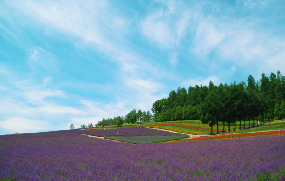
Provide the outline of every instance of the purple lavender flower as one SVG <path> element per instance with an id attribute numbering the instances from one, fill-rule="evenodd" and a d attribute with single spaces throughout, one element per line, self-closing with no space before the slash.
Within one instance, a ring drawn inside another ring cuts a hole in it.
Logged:
<path id="1" fill-rule="evenodd" d="M 271 173 L 276 180 L 284 180 L 285 156 L 285 136 L 266 136 L 228 140 L 216 140 L 174 143 L 152 144 L 142 144 L 136 145 L 88 137 L 75 133 L 82 133 L 82 130 L 71 130 L 67 131 L 62 131 L 46 133 L 11 135 L 0 136 L 0 179 L 7 178 L 17 180 L 248 180 L 262 178 L 266 177 L 266 173 Z M 131 132 L 122 132 L 126 135 L 132 135 L 135 133 Z M 165 132 L 160 134 L 169 134 Z"/>

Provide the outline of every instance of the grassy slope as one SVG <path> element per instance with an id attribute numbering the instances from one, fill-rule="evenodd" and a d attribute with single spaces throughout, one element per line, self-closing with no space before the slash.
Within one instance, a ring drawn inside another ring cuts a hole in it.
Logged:
<path id="1" fill-rule="evenodd" d="M 209 134 L 210 132 L 210 128 L 208 124 L 202 124 L 200 120 L 185 120 L 181 121 L 177 121 L 159 122 L 152 122 L 145 124 L 144 125 L 156 128 L 165 129 L 174 131 L 181 132 L 189 131 L 189 134 L 193 133 L 202 134 Z M 225 127 L 225 133 L 221 132 L 222 131 L 222 127 L 220 124 L 219 128 L 220 134 L 239 133 L 255 132 L 262 131 L 276 130 L 281 129 L 285 129 L 285 120 L 281 120 L 277 121 L 273 121 L 268 123 L 266 123 L 263 125 L 257 126 L 250 128 L 248 128 L 249 123 L 250 122 L 246 121 L 246 127 L 244 130 L 243 127 L 244 125 L 242 123 L 242 129 L 240 130 L 235 131 L 227 132 L 228 128 L 226 124 Z M 236 124 L 236 126 L 231 126 L 231 131 L 234 128 L 238 129 L 240 124 Z M 213 128 L 213 131 L 215 134 L 216 130 L 216 124 Z M 250 123 L 253 124 L 252 120 Z M 254 122 L 257 123 L 257 121 Z"/>
<path id="2" fill-rule="evenodd" d="M 181 121 L 176 121 L 160 122 L 156 122 L 142 123 L 141 125 L 154 128 L 162 129 L 183 133 L 201 135 L 206 135 L 210 134 L 210 128 L 208 124 L 202 124 L 200 120 L 185 120 Z M 225 134 L 238 133 L 247 133 L 252 132 L 267 131 L 285 129 L 285 120 L 281 121 L 274 121 L 258 126 L 250 128 L 248 128 L 249 122 L 246 122 L 246 127 L 247 128 L 243 129 L 243 123 L 242 125 L 242 129 L 240 130 L 228 132 L 226 131 L 228 128 L 226 124 L 225 128 L 226 132 L 222 132 L 222 127 L 220 124 L 219 130 L 221 135 Z M 172 137 L 167 137 L 163 136 L 159 137 L 155 136 L 145 136 L 143 137 L 136 136 L 132 137 L 108 137 L 108 139 L 112 139 L 124 142 L 137 143 L 137 144 L 144 143 L 151 143 L 169 141 L 179 139 L 179 138 L 174 136 Z M 137 126 L 137 124 L 129 124 L 122 126 L 124 127 Z M 239 128 L 239 124 L 236 124 L 236 126 L 231 126 L 231 130 L 233 130 L 233 128 Z M 216 124 L 213 128 L 213 133 L 217 132 L 216 128 Z M 112 127 L 109 129 L 116 129 L 116 127 Z M 253 123 L 251 120 L 251 124 Z"/>

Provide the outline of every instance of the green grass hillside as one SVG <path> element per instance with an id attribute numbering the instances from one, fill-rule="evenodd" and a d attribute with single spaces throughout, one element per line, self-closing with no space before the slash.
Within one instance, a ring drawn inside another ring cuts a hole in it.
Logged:
<path id="1" fill-rule="evenodd" d="M 183 133 L 199 135 L 210 134 L 211 130 L 210 126 L 208 124 L 204 124 L 199 120 L 185 120 L 181 121 L 177 121 L 159 122 L 152 122 L 144 124 L 143 125 L 147 127 L 161 129 Z M 228 132 L 228 125 L 226 124 L 224 129 L 225 131 L 224 133 L 222 124 L 219 125 L 219 134 L 238 133 L 245 133 L 250 132 L 265 131 L 283 129 L 285 129 L 285 120 L 276 120 L 274 121 L 268 122 L 264 124 L 257 125 L 257 121 L 255 121 L 255 125 L 253 127 L 253 121 L 242 121 L 241 131 L 240 129 L 239 131 L 239 122 L 230 125 L 231 130 L 232 131 Z M 217 125 L 213 126 L 213 133 L 217 132 Z"/>

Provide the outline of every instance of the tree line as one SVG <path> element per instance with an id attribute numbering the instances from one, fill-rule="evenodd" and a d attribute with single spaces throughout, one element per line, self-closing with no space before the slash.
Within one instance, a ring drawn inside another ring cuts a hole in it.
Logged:
<path id="1" fill-rule="evenodd" d="M 139 122 L 148 122 L 152 121 L 153 117 L 153 116 L 150 111 L 145 112 L 140 110 L 136 111 L 136 109 L 134 109 L 124 116 L 119 116 L 112 118 L 106 118 L 108 119 L 103 118 L 103 120 L 99 121 L 96 125 L 96 127 L 101 126 L 103 127 L 104 126 L 116 125 L 120 127 L 124 124 L 133 124 Z"/>
<path id="2" fill-rule="evenodd" d="M 228 126 L 229 131 L 231 123 L 239 123 L 240 130 L 242 126 L 242 121 L 244 121 L 244 128 L 245 126 L 245 121 L 256 120 L 263 121 L 267 119 L 280 119 L 285 118 L 285 76 L 282 76 L 281 72 L 277 70 L 277 74 L 271 73 L 268 78 L 263 72 L 259 81 L 255 81 L 252 75 L 248 76 L 247 85 L 245 82 L 237 83 L 215 85 L 211 80 L 208 86 L 203 85 L 194 87 L 190 86 L 187 91 L 185 88 L 178 87 L 177 91 L 174 90 L 170 92 L 168 98 L 157 100 L 153 105 L 152 110 L 154 114 L 154 121 L 161 122 L 165 121 L 186 120 L 200 119 L 204 123 L 208 123 L 212 127 L 215 125 L 219 126 L 219 122 L 222 122 L 223 130 L 226 122 Z"/>

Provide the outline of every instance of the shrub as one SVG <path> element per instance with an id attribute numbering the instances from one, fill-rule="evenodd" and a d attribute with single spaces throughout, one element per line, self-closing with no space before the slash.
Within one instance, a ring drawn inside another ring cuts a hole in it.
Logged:
<path id="1" fill-rule="evenodd" d="M 274 117 L 274 120 L 278 120 L 278 117 Z"/>

